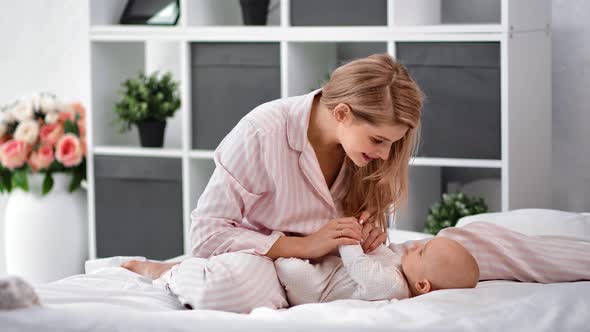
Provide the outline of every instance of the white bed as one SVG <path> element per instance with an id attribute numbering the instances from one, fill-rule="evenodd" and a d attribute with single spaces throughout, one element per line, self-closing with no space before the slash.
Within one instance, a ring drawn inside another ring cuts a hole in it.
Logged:
<path id="1" fill-rule="evenodd" d="M 0 331 L 128 331 L 149 330 L 186 331 L 356 331 L 362 330 L 405 331 L 411 330 L 432 331 L 488 330 L 493 331 L 588 331 L 590 324 L 590 282 L 561 283 L 548 285 L 502 281 L 481 282 L 475 289 L 445 290 L 401 301 L 364 302 L 351 300 L 320 304 L 309 304 L 283 310 L 255 309 L 250 315 L 244 315 L 213 311 L 195 310 L 184 310 L 174 297 L 153 286 L 150 280 L 118 267 L 102 267 L 84 275 L 73 276 L 56 282 L 36 287 L 45 307 L 6 312 L 0 312 Z M 393 242 L 419 238 L 424 234 L 398 231 L 392 238 Z"/>

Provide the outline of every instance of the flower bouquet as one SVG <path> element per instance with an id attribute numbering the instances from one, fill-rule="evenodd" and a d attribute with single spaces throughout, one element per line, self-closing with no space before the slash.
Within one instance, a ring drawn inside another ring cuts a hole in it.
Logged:
<path id="1" fill-rule="evenodd" d="M 0 192 L 11 192 L 13 188 L 20 188 L 25 191 L 29 192 L 28 175 L 38 173 L 44 176 L 42 186 L 42 195 L 50 192 L 53 186 L 53 174 L 57 172 L 71 174 L 71 181 L 68 188 L 70 192 L 77 190 L 86 178 L 86 149 L 85 110 L 81 103 L 62 103 L 55 95 L 48 93 L 41 93 L 25 99 L 21 99 L 0 108 Z"/>

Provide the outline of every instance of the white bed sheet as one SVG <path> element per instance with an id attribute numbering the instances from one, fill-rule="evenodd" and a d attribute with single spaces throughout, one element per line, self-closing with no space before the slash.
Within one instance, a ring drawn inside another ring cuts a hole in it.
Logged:
<path id="1" fill-rule="evenodd" d="M 562 283 L 549 285 L 500 281 L 481 282 L 476 289 L 439 291 L 418 297 L 400 301 L 363 302 L 351 300 L 320 304 L 308 304 L 283 310 L 257 309 L 248 315 L 199 310 L 183 310 L 174 297 L 153 286 L 150 280 L 122 268 L 111 267 L 99 269 L 90 274 L 74 276 L 52 283 L 36 287 L 45 307 L 0 313 L 1 331 L 126 331 L 153 330 L 182 331 L 357 331 L 361 330 L 405 331 L 409 330 L 430 331 L 490 330 L 515 331 L 587 331 L 590 324 L 590 282 Z"/>

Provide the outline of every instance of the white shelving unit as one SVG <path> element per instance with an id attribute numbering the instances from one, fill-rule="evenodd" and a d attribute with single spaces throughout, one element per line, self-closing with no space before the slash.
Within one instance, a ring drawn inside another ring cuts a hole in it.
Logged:
<path id="1" fill-rule="evenodd" d="M 126 0 L 90 0 L 89 42 L 91 46 L 91 102 L 88 128 L 88 184 L 90 257 L 96 257 L 95 157 L 146 157 L 176 159 L 182 162 L 182 210 L 183 246 L 185 253 L 190 251 L 189 227 L 190 215 L 213 170 L 213 151 L 193 147 L 191 63 L 191 44 L 196 43 L 227 42 L 244 43 L 256 42 L 280 44 L 280 96 L 285 97 L 307 93 L 325 79 L 325 75 L 342 61 L 379 52 L 388 52 L 396 57 L 400 43 L 495 43 L 499 52 L 499 140 L 500 154 L 495 158 L 448 158 L 419 156 L 413 160 L 413 177 L 409 220 L 417 218 L 437 199 L 444 188 L 440 177 L 445 169 L 468 169 L 473 172 L 496 171 L 502 197 L 497 197 L 501 210 L 550 206 L 549 184 L 551 143 L 550 4 L 548 0 L 488 1 L 432 0 L 386 0 L 387 26 L 291 26 L 291 4 L 297 0 L 271 0 L 268 26 L 242 26 L 238 0 L 181 0 L 181 17 L 176 27 L 126 26 L 117 24 Z M 164 149 L 140 148 L 136 130 L 120 135 L 112 125 L 113 109 L 121 82 L 141 71 L 148 73 L 154 70 L 171 70 L 181 86 L 182 107 L 167 124 Z M 455 15 L 457 11 L 454 6 L 463 6 L 469 14 L 462 18 Z M 477 11 L 481 9 L 492 13 L 491 17 Z M 423 15 L 422 10 L 429 10 L 428 15 Z"/>

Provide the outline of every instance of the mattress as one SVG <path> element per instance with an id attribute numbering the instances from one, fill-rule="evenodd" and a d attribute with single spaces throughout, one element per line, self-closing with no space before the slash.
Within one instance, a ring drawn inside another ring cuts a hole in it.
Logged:
<path id="1" fill-rule="evenodd" d="M 106 267 L 97 269 L 87 274 L 74 276 L 36 287 L 42 301 L 42 307 L 0 312 L 1 331 L 126 331 L 151 330 L 184 331 L 358 331 L 442 331 L 483 330 L 522 331 L 586 331 L 590 323 L 590 282 L 546 284 L 523 283 L 507 281 L 492 281 L 482 282 L 474 289 L 460 289 L 437 291 L 411 299 L 373 302 L 350 300 L 319 304 L 308 304 L 280 310 L 257 308 L 248 315 L 206 310 L 187 310 L 181 307 L 176 298 L 159 288 L 153 286 L 150 280 L 120 267 Z"/>

